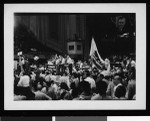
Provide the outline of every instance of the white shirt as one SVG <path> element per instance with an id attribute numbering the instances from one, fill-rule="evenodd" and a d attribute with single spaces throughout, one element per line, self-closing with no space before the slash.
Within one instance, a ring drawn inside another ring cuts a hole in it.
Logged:
<path id="1" fill-rule="evenodd" d="M 45 79 L 45 74 L 40 73 L 40 77 L 41 77 Z"/>
<path id="2" fill-rule="evenodd" d="M 54 81 L 55 83 L 56 81 L 57 76 L 53 75 L 50 75 L 50 79 Z"/>
<path id="3" fill-rule="evenodd" d="M 73 64 L 73 62 L 71 58 L 69 57 L 67 60 L 68 65 L 69 64 Z"/>
<path id="4" fill-rule="evenodd" d="M 63 57 L 62 60 L 61 64 L 65 64 L 65 59 Z"/>
<path id="5" fill-rule="evenodd" d="M 59 87 L 55 84 L 54 83 L 52 87 L 54 88 L 54 92 L 57 92 L 58 88 Z"/>
<path id="6" fill-rule="evenodd" d="M 45 77 L 45 81 L 48 82 L 52 81 L 51 80 L 50 75 L 46 75 Z"/>
<path id="7" fill-rule="evenodd" d="M 60 63 L 60 59 L 57 59 L 56 61 L 56 65 L 58 65 Z"/>
<path id="8" fill-rule="evenodd" d="M 83 63 L 81 61 L 80 66 L 81 69 L 83 67 Z"/>
<path id="9" fill-rule="evenodd" d="M 32 71 L 31 78 L 33 80 L 35 80 L 36 74 L 33 72 Z"/>
<path id="10" fill-rule="evenodd" d="M 69 77 L 67 76 L 62 76 L 61 78 L 60 76 L 59 82 L 62 83 L 60 82 L 65 82 L 70 89 L 70 84 Z"/>
<path id="11" fill-rule="evenodd" d="M 30 85 L 30 77 L 26 75 L 22 76 L 21 76 L 17 86 L 22 87 L 29 87 Z"/>
<path id="12" fill-rule="evenodd" d="M 25 63 L 24 57 L 21 62 L 23 66 Z"/>
<path id="13" fill-rule="evenodd" d="M 48 65 L 53 65 L 53 62 L 52 61 L 48 61 Z"/>

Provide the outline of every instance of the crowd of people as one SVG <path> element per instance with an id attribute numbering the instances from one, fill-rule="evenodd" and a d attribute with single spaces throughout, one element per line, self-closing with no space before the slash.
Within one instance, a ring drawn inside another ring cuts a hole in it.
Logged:
<path id="1" fill-rule="evenodd" d="M 14 69 L 14 100 L 136 100 L 136 63 L 134 58 L 129 56 L 117 56 L 117 55 L 107 58 L 103 60 L 97 64 L 93 62 L 92 58 L 90 58 L 86 61 L 77 60 L 77 62 L 68 55 L 63 56 L 61 55 L 53 55 L 49 60 L 48 58 L 47 63 L 43 64 L 38 63 L 38 56 L 34 58 L 34 62 L 30 63 L 27 58 L 26 58 L 22 54 L 18 55 L 19 59 L 17 64 L 17 68 Z"/>

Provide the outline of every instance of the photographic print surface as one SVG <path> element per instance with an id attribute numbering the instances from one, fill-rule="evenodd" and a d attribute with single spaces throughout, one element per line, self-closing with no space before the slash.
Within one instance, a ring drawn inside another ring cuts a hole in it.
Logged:
<path id="1" fill-rule="evenodd" d="M 14 59 L 16 66 L 14 70 L 14 90 L 15 100 L 129 100 L 136 100 L 136 83 L 135 79 L 136 73 L 135 42 L 135 13 L 114 13 L 108 14 L 110 13 L 88 14 L 54 14 L 46 13 L 48 14 L 40 13 L 25 13 L 19 14 L 15 13 L 14 16 L 15 23 L 14 30 Z"/>
<path id="2" fill-rule="evenodd" d="M 53 110 L 80 109 L 110 109 L 115 108 L 112 106 L 121 103 L 121 107 L 114 107 L 117 109 L 124 109 L 127 102 L 132 106 L 126 107 L 130 109 L 139 108 L 144 108 L 146 104 L 145 100 L 146 92 L 143 96 L 137 91 L 141 91 L 139 87 L 145 87 L 146 80 L 142 84 L 138 81 L 139 79 L 138 71 L 145 80 L 144 72 L 140 72 L 141 66 L 139 62 L 145 63 L 145 54 L 141 50 L 141 48 L 145 47 L 145 36 L 141 36 L 141 32 L 145 31 L 145 26 L 140 26 L 141 24 L 145 25 L 145 14 L 143 9 L 140 9 L 140 5 L 134 5 L 128 6 L 128 4 L 122 4 L 122 6 L 127 6 L 128 10 L 120 9 L 121 4 L 114 9 L 113 5 L 107 11 L 105 8 L 105 4 L 86 5 L 82 4 L 78 4 L 70 6 L 66 5 L 66 10 L 62 10 L 63 5 L 55 4 L 57 5 L 48 4 L 50 5 L 41 5 L 32 10 L 26 8 L 28 6 L 30 9 L 30 5 L 19 5 L 17 9 L 15 10 L 13 5 L 6 5 L 5 10 L 6 10 L 4 18 L 8 18 L 4 25 L 8 26 L 7 22 L 9 17 L 12 19 L 11 28 L 9 28 L 11 35 L 9 40 L 12 40 L 12 47 L 9 48 L 12 53 L 11 57 L 13 65 L 11 70 L 13 76 L 11 86 L 11 101 L 16 104 L 29 103 L 34 110 L 34 105 L 45 104 L 51 105 L 45 109 Z M 94 10 L 88 9 L 90 7 L 98 7 Z M 19 107 L 19 109 L 28 109 L 28 107 Z M 23 11 L 18 8 L 23 6 L 25 9 Z M 58 10 L 53 7 L 60 7 L 61 10 Z M 46 106 L 38 108 L 44 110 Z M 42 7 L 46 8 L 39 12 Z M 140 103 L 139 107 L 134 106 Z M 135 10 L 131 7 L 131 6 L 135 6 Z M 142 68 L 146 69 L 143 64 Z M 8 31 L 4 33 L 7 35 Z M 145 6 L 141 5 L 144 9 Z M 82 9 L 83 5 L 85 9 Z M 74 105 L 75 102 L 78 105 Z M 11 9 L 14 10 L 10 12 Z"/>

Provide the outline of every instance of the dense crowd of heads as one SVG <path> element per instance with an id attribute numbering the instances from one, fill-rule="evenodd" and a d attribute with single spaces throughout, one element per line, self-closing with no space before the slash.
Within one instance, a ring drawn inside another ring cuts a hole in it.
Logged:
<path id="1" fill-rule="evenodd" d="M 134 58 L 127 56 L 113 56 L 107 60 L 111 61 L 110 62 L 110 69 L 111 70 L 107 71 L 103 68 L 98 68 L 91 63 L 89 58 L 89 61 L 80 61 L 82 60 L 75 61 L 72 59 L 71 67 L 69 64 L 64 64 L 62 65 L 56 64 L 56 61 L 59 57 L 55 58 L 49 59 L 49 64 L 47 63 L 43 64 L 39 64 L 37 60 L 33 63 L 28 63 L 30 62 L 23 60 L 25 61 L 21 66 L 18 62 L 18 68 L 14 70 L 14 100 L 132 100 L 136 99 L 136 64 Z M 67 57 L 60 57 L 62 59 L 65 58 L 70 58 L 66 56 Z"/>

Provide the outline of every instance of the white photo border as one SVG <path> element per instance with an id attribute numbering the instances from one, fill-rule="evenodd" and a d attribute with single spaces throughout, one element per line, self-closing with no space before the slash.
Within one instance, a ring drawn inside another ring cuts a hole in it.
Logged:
<path id="1" fill-rule="evenodd" d="M 81 4 L 4 4 L 4 110 L 146 110 L 146 4 L 142 3 L 106 3 L 108 4 L 100 3 L 89 3 L 83 4 L 79 3 Z M 14 101 L 13 86 L 13 69 L 14 63 L 13 59 L 14 53 L 13 45 L 14 37 L 14 13 L 135 13 L 136 15 L 136 100 L 114 101 L 115 100 L 109 101 L 104 100 L 94 101 Z"/>

